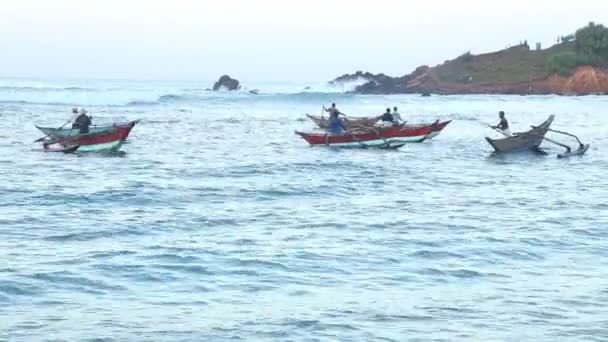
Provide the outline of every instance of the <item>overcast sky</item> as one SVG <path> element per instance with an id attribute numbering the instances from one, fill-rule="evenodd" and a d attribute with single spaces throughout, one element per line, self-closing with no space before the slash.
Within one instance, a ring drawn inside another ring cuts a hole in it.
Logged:
<path id="1" fill-rule="evenodd" d="M 470 50 L 474 53 L 488 52 L 527 39 L 532 47 L 539 40 L 544 46 L 554 43 L 558 35 L 566 35 L 591 21 L 608 24 L 608 0 L 582 0 L 574 1 L 552 0 L 415 0 L 227 0 L 217 1 L 195 0 L 148 1 L 140 0 L 6 0 L 0 7 L 0 76 L 212 80 L 225 73 L 246 81 L 317 81 L 328 80 L 344 73 L 360 70 L 398 75 L 406 74 L 421 64 L 435 65 Z"/>

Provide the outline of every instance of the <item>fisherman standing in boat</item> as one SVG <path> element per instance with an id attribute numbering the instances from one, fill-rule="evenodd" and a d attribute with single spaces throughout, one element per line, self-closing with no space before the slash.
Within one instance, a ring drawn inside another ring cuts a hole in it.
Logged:
<path id="1" fill-rule="evenodd" d="M 77 128 L 75 127 L 74 127 L 76 120 L 78 117 L 80 115 L 77 107 L 73 107 L 75 108 L 72 108 L 72 114 L 71 118 L 69 122 L 72 122 L 72 128 Z"/>
<path id="2" fill-rule="evenodd" d="M 330 112 L 330 116 L 328 122 L 328 132 L 333 135 L 337 135 L 345 133 L 347 129 L 342 121 L 339 117 L 340 113 L 336 108 L 334 103 L 330 109 L 325 111 Z"/>
<path id="3" fill-rule="evenodd" d="M 72 126 L 73 129 L 79 129 L 80 134 L 84 134 L 89 133 L 89 127 L 92 123 L 91 117 L 86 115 L 87 114 L 86 110 L 82 109 L 81 108 L 80 114 L 75 120 Z"/>
<path id="4" fill-rule="evenodd" d="M 509 124 L 505 116 L 505 115 L 504 111 L 500 111 L 499 114 L 500 122 L 495 126 L 490 126 L 494 129 L 497 129 L 501 131 L 504 135 L 510 136 L 512 135 L 511 131 L 509 127 Z"/>
<path id="5" fill-rule="evenodd" d="M 332 106 L 328 109 L 327 110 L 324 106 L 323 109 L 330 114 L 330 118 L 335 114 L 337 118 L 340 115 L 345 115 L 339 111 L 336 107 L 336 104 L 334 103 L 332 103 Z"/>

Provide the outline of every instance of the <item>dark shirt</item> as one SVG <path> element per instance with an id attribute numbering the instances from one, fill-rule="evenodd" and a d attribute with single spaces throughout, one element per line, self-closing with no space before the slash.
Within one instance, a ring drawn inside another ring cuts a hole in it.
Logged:
<path id="1" fill-rule="evenodd" d="M 85 114 L 80 114 L 76 119 L 73 128 L 78 128 L 80 129 L 80 133 L 88 133 L 89 131 L 89 127 L 92 123 L 90 117 Z"/>
<path id="2" fill-rule="evenodd" d="M 384 113 L 381 119 L 381 121 L 388 122 L 393 122 L 394 120 L 393 115 L 387 112 L 385 113 Z"/>

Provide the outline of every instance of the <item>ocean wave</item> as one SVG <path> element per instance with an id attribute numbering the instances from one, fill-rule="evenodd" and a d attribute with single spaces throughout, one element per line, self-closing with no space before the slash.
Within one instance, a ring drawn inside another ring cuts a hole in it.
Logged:
<path id="1" fill-rule="evenodd" d="M 202 275 L 206 275 L 211 276 L 216 274 L 208 270 L 205 266 L 195 264 L 191 265 L 169 264 L 155 264 L 151 267 L 159 269 L 181 273 L 188 273 Z"/>
<path id="2" fill-rule="evenodd" d="M 0 104 L 15 105 L 35 105 L 56 106 L 74 106 L 79 105 L 75 103 L 61 102 L 52 101 L 50 102 L 31 101 L 21 100 L 0 100 Z"/>
<path id="3" fill-rule="evenodd" d="M 330 90 L 346 92 L 353 91 L 358 87 L 367 83 L 371 81 L 363 77 L 356 77 L 358 78 L 352 80 L 332 83 L 327 85 L 326 89 Z"/>
<path id="4" fill-rule="evenodd" d="M 262 101 L 273 101 L 289 103 L 328 103 L 342 101 L 353 98 L 356 94 L 348 93 L 303 91 L 295 92 L 272 92 L 256 94 L 251 94 L 247 92 L 225 92 L 201 91 L 185 93 L 175 92 L 170 92 L 160 95 L 153 92 L 145 93 L 137 92 L 127 89 L 120 93 L 110 93 L 96 92 L 85 95 L 77 93 L 87 88 L 63 88 L 64 92 L 58 93 L 47 93 L 43 94 L 14 91 L 10 93 L 5 89 L 29 89 L 25 87 L 0 87 L 0 105 L 25 106 L 29 105 L 38 106 L 77 107 L 85 106 L 89 108 L 110 107 L 114 108 L 135 107 L 147 107 L 173 105 L 197 105 L 213 103 L 217 104 L 228 103 L 256 103 Z M 40 93 L 42 88 L 36 88 Z M 77 92 L 69 93 L 73 89 Z"/>
<path id="5" fill-rule="evenodd" d="M 181 120 L 177 119 L 159 120 L 148 119 L 146 122 L 148 124 L 177 124 L 181 122 Z"/>
<path id="6" fill-rule="evenodd" d="M 410 254 L 409 256 L 414 257 L 418 257 L 426 259 L 439 259 L 460 258 L 464 258 L 464 255 L 456 253 L 444 251 L 437 251 L 421 250 Z"/>
<path id="7" fill-rule="evenodd" d="M 168 94 L 167 95 L 163 95 L 158 98 L 157 102 L 161 103 L 164 102 L 177 102 L 185 100 L 187 100 L 187 97 L 182 95 Z"/>
<path id="8" fill-rule="evenodd" d="M 330 102 L 354 97 L 356 94 L 344 93 L 303 92 L 291 93 L 266 93 L 257 95 L 241 92 L 202 92 L 198 94 L 167 94 L 159 96 L 156 101 L 146 101 L 138 100 L 127 103 L 126 106 L 145 106 L 169 104 L 184 104 L 207 103 L 211 101 L 216 102 L 244 102 L 269 100 L 273 100 L 289 102 Z"/>
<path id="9" fill-rule="evenodd" d="M 121 291 L 127 289 L 123 286 L 110 284 L 101 280 L 88 278 L 82 275 L 67 271 L 57 271 L 53 272 L 39 272 L 26 276 L 28 278 L 39 281 L 46 286 L 56 286 L 62 288 L 69 288 L 89 293 L 102 294 L 108 291 Z"/>
<path id="10" fill-rule="evenodd" d="M 46 92 L 61 91 L 88 92 L 103 91 L 120 90 L 120 88 L 99 88 L 79 87 L 73 86 L 67 87 L 63 87 L 41 86 L 40 87 L 34 86 L 0 86 L 0 92 Z"/>
<path id="11" fill-rule="evenodd" d="M 7 280 L 3 280 L 5 281 L 0 282 L 0 293 L 6 295 L 11 296 L 15 295 L 26 296 L 31 296 L 39 294 L 40 289 L 36 287 L 26 283 L 15 281 Z"/>
<path id="12" fill-rule="evenodd" d="M 94 240 L 104 238 L 120 236 L 137 236 L 142 235 L 145 233 L 132 228 L 127 228 L 127 229 L 108 231 L 77 232 L 62 234 L 52 235 L 44 238 L 44 240 L 49 241 L 58 242 L 77 241 L 81 242 Z"/>
<path id="13" fill-rule="evenodd" d="M 189 255 L 182 256 L 177 254 L 169 253 L 162 253 L 164 254 L 140 256 L 140 258 L 154 261 L 158 263 L 160 261 L 169 262 L 179 264 L 199 262 L 200 258 L 195 256 Z"/>
<path id="14" fill-rule="evenodd" d="M 130 107 L 137 106 L 152 106 L 166 104 L 184 103 L 193 102 L 199 102 L 205 100 L 206 98 L 202 96 L 191 95 L 181 94 L 183 95 L 173 94 L 167 94 L 159 96 L 155 101 L 140 100 L 136 100 L 128 102 L 124 106 Z"/>
<path id="15" fill-rule="evenodd" d="M 124 106 L 130 107 L 135 106 L 152 106 L 157 105 L 160 103 L 157 101 L 142 101 L 137 100 L 129 102 Z"/>

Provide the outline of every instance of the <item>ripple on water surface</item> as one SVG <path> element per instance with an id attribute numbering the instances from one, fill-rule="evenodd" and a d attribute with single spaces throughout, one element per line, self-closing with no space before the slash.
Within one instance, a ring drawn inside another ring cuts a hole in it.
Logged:
<path id="1" fill-rule="evenodd" d="M 102 117 L 116 111 L 129 118 L 142 118 L 120 157 L 93 155 L 82 157 L 33 151 L 30 142 L 39 136 L 31 122 L 62 122 L 66 114 L 65 106 L 24 103 L 0 104 L 0 112 L 5 124 L 0 130 L 0 161 L 0 270 L 0 340 L 20 341 L 45 339 L 102 341 L 145 340 L 232 340 L 347 341 L 460 340 L 601 340 L 607 335 L 608 293 L 602 280 L 605 273 L 607 208 L 605 167 L 608 163 L 604 98 L 480 96 L 447 96 L 443 97 L 324 95 L 248 96 L 224 94 L 202 95 L 190 90 L 150 93 L 121 85 L 121 105 L 90 107 Z M 312 122 L 297 119 L 318 111 L 319 101 L 337 101 L 346 112 L 366 114 L 395 103 L 410 122 L 429 122 L 438 117 L 454 120 L 439 137 L 425 143 L 407 145 L 398 151 L 342 150 L 309 147 L 292 131 L 312 129 Z M 549 113 L 556 113 L 555 128 L 566 128 L 593 144 L 587 156 L 557 161 L 552 145 L 548 156 L 493 156 L 483 137 L 493 135 L 481 123 L 495 121 L 496 108 L 505 108 L 516 131 L 543 121 Z"/>

